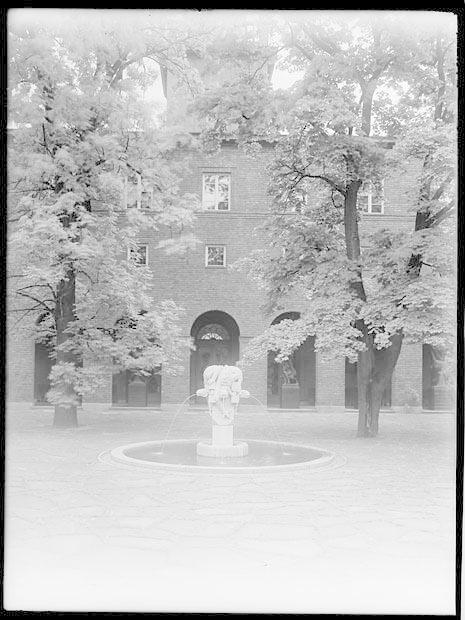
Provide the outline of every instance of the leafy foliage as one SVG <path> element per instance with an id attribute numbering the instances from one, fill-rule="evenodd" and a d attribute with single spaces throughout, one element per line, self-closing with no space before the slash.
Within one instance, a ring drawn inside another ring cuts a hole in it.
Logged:
<path id="1" fill-rule="evenodd" d="M 178 155 L 178 144 L 191 144 L 191 137 L 163 128 L 153 109 L 144 102 L 144 93 L 158 76 L 158 63 L 175 67 L 181 75 L 187 65 L 187 48 L 198 49 L 201 37 L 193 31 L 188 38 L 181 22 L 168 18 L 143 19 L 136 13 L 124 23 L 110 14 L 95 13 L 95 19 L 70 15 L 51 24 L 47 19 L 27 19 L 27 13 L 19 12 L 10 21 L 10 105 L 12 130 L 9 144 L 10 184 L 10 255 L 20 269 L 16 294 L 23 302 L 15 311 L 44 317 L 36 337 L 54 342 L 56 363 L 51 376 L 53 386 L 48 398 L 56 404 L 76 403 L 78 396 L 92 391 L 110 370 L 130 369 L 149 374 L 163 365 L 163 372 L 175 372 L 179 367 L 179 351 L 190 343 L 181 337 L 178 324 L 181 310 L 171 301 L 155 302 L 150 293 L 154 287 L 152 271 L 128 259 L 128 248 L 136 248 L 141 235 L 174 231 L 176 241 L 166 244 L 171 252 L 190 247 L 195 241 L 190 230 L 196 198 L 179 192 L 178 181 L 185 165 Z M 147 209 L 128 209 L 124 199 L 128 181 L 135 176 L 142 180 L 143 189 L 151 199 Z M 64 323 L 58 319 L 69 305 Z"/>
<path id="2" fill-rule="evenodd" d="M 240 144 L 257 146 L 264 138 L 274 143 L 269 190 L 274 204 L 266 229 L 269 251 L 255 253 L 238 264 L 268 291 L 270 311 L 297 297 L 304 305 L 298 320 L 274 325 L 251 343 L 245 359 L 254 359 L 268 350 L 277 351 L 277 361 L 286 360 L 308 335 L 315 335 L 315 349 L 325 356 L 343 356 L 359 361 L 359 396 L 365 398 L 361 434 L 376 434 L 381 392 L 392 372 L 403 339 L 449 349 L 454 338 L 454 253 L 450 238 L 454 236 L 455 173 L 454 89 L 453 32 L 450 21 L 424 21 L 414 33 L 393 13 L 364 15 L 360 12 L 346 16 L 320 15 L 277 23 L 275 32 L 286 68 L 300 72 L 301 77 L 289 91 L 266 92 L 259 80 L 256 92 L 249 81 L 242 90 L 237 83 L 233 94 L 228 86 L 200 99 L 198 104 L 208 119 L 204 131 L 207 141 L 230 137 L 231 126 Z M 410 187 L 405 196 L 405 215 L 415 216 L 415 225 L 409 232 L 386 228 L 372 233 L 364 225 L 364 215 L 358 201 L 360 187 L 382 185 L 383 180 L 409 175 Z M 381 133 L 375 137 L 370 136 L 373 128 Z M 371 389 L 378 382 L 377 397 Z"/>

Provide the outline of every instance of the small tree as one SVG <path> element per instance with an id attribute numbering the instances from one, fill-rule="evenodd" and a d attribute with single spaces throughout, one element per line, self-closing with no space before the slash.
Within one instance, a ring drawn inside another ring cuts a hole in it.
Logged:
<path id="1" fill-rule="evenodd" d="M 198 35 L 186 36 L 183 22 L 135 13 L 123 21 L 107 13 L 71 14 L 57 20 L 56 14 L 21 11 L 10 13 L 10 75 L 9 106 L 13 127 L 9 142 L 9 179 L 10 261 L 20 266 L 10 275 L 15 283 L 15 294 L 23 303 L 10 309 L 21 317 L 31 314 L 42 317 L 37 337 L 51 341 L 55 363 L 50 377 L 52 386 L 47 398 L 55 405 L 55 426 L 77 425 L 76 407 L 80 396 L 90 393 L 111 370 L 132 369 L 147 374 L 163 368 L 164 372 L 177 371 L 179 347 L 189 344 L 181 337 L 178 325 L 180 310 L 172 301 L 154 302 L 149 292 L 153 285 L 153 272 L 128 257 L 128 251 L 137 257 L 138 237 L 151 231 L 179 231 L 169 249 L 182 249 L 194 242 L 189 232 L 196 198 L 179 192 L 177 182 L 184 165 L 174 154 L 179 144 L 191 138 L 162 129 L 151 105 L 144 102 L 144 93 L 157 77 L 159 63 L 187 75 L 186 48 L 198 46 Z"/>

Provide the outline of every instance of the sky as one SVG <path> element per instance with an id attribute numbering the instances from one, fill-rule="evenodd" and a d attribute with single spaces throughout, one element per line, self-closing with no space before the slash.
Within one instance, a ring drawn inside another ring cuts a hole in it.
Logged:
<path id="1" fill-rule="evenodd" d="M 233 28 L 237 24 L 242 25 L 250 19 L 276 17 L 297 21 L 301 18 L 324 15 L 328 15 L 349 20 L 362 15 L 367 18 L 381 11 L 346 10 L 342 11 L 321 11 L 313 10 L 307 11 L 263 10 L 259 11 L 243 10 L 210 10 L 201 12 L 184 10 L 146 10 L 127 9 L 123 10 L 113 9 L 9 9 L 8 14 L 8 26 L 17 25 L 32 24 L 37 25 L 41 23 L 48 25 L 59 24 L 66 20 L 72 20 L 76 16 L 82 16 L 91 19 L 97 14 L 102 16 L 111 15 L 112 19 L 120 17 L 123 22 L 132 16 L 139 17 L 148 13 L 165 18 L 175 14 L 183 13 L 188 14 L 193 24 L 211 21 L 218 25 L 219 22 L 226 30 Z M 407 23 L 413 28 L 420 28 L 435 29 L 440 26 L 457 31 L 457 18 L 453 13 L 436 11 L 383 11 L 384 14 L 391 13 L 397 16 L 404 16 Z M 291 73 L 282 68 L 275 67 L 272 79 L 274 89 L 285 89 L 289 87 L 302 76 L 303 72 Z M 148 102 L 152 102 L 157 111 L 163 111 L 166 105 L 160 78 L 142 96 Z"/>
<path id="2" fill-rule="evenodd" d="M 287 89 L 303 76 L 303 72 L 295 72 L 291 73 L 288 71 L 275 67 L 272 78 L 272 84 L 274 89 Z M 147 90 L 143 96 L 146 102 L 153 102 L 153 104 L 162 111 L 166 106 L 166 100 L 163 93 L 161 79 L 159 78 L 150 89 Z"/>

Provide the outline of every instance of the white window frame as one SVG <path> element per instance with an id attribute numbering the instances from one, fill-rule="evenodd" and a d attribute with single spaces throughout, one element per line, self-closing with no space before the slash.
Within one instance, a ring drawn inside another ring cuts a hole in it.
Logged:
<path id="1" fill-rule="evenodd" d="M 148 244 L 137 244 L 137 249 L 145 247 L 145 262 L 141 263 L 134 261 L 132 262 L 138 266 L 148 266 L 149 262 L 149 249 Z M 135 249 L 134 248 L 128 247 L 127 250 L 127 258 L 128 262 L 132 261 L 131 254 L 131 250 Z"/>
<path id="2" fill-rule="evenodd" d="M 150 188 L 144 189 L 142 185 L 141 184 L 140 203 L 137 207 L 143 211 L 152 209 L 153 205 L 153 197 L 154 193 L 152 188 Z M 147 193 L 149 197 L 149 203 L 147 207 L 143 207 L 142 204 L 142 194 Z"/>
<path id="3" fill-rule="evenodd" d="M 384 206 L 385 202 L 384 197 L 384 181 L 381 181 L 379 185 L 380 185 L 379 202 L 377 199 L 376 204 L 381 204 L 381 211 L 372 211 L 373 200 L 375 193 L 373 190 L 373 186 L 371 182 L 366 183 L 367 187 L 366 189 L 362 188 L 359 192 L 358 197 L 363 196 L 367 198 L 367 210 L 362 209 L 362 212 L 369 215 L 384 215 Z"/>
<path id="4" fill-rule="evenodd" d="M 226 261 L 226 245 L 222 244 L 206 244 L 205 247 L 205 267 L 208 268 L 225 268 L 227 264 Z M 222 248 L 223 250 L 223 264 L 221 265 L 214 265 L 208 264 L 208 248 L 212 248 Z"/>
<path id="5" fill-rule="evenodd" d="M 138 173 L 134 173 L 137 178 L 136 193 L 136 208 L 143 211 L 151 209 L 153 202 L 153 189 L 149 188 L 148 189 L 144 189 L 142 181 L 142 175 Z M 128 204 L 128 196 L 129 180 L 126 175 L 124 182 L 124 202 L 126 209 L 134 208 Z M 148 208 L 142 207 L 142 195 L 144 191 L 148 193 L 149 197 L 149 204 Z"/>
<path id="6" fill-rule="evenodd" d="M 227 171 L 217 171 L 207 172 L 207 171 L 202 173 L 202 206 L 203 210 L 208 211 L 226 212 L 230 211 L 231 207 L 231 191 L 232 177 L 231 172 Z M 228 199 L 228 209 L 218 209 L 219 199 L 218 192 L 219 176 L 229 176 Z M 216 176 L 215 187 L 215 206 L 211 207 L 207 207 L 205 204 L 205 176 Z"/>

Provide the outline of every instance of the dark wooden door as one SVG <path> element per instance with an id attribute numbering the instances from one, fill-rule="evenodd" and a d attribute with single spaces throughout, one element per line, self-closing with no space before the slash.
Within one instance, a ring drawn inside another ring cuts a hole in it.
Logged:
<path id="1" fill-rule="evenodd" d="M 50 388 L 50 382 L 49 377 L 53 364 L 53 360 L 49 357 L 50 349 L 45 343 L 35 343 L 34 388 L 34 401 L 38 404 L 47 404 L 46 395 Z"/>
<path id="2" fill-rule="evenodd" d="M 424 344 L 422 348 L 423 355 L 422 356 L 422 408 L 428 410 L 434 410 L 434 393 L 433 389 L 434 381 L 434 363 L 430 345 Z"/>
<path id="3" fill-rule="evenodd" d="M 144 376 L 128 371 L 128 382 L 127 393 L 128 397 L 127 404 L 131 407 L 143 407 L 147 406 L 147 384 Z"/>
<path id="4" fill-rule="evenodd" d="M 281 399 L 281 388 L 282 384 L 281 371 L 281 365 L 275 362 L 276 353 L 271 350 L 268 354 L 267 381 L 267 407 L 280 407 Z"/>
<path id="5" fill-rule="evenodd" d="M 345 362 L 345 407 L 349 409 L 358 409 L 358 395 L 357 372 L 357 363 L 350 363 L 346 357 Z"/>
<path id="6" fill-rule="evenodd" d="M 113 376 L 112 401 L 114 405 L 133 407 L 160 406 L 161 402 L 161 377 L 160 373 L 154 373 L 148 377 L 131 371 L 123 371 Z"/>
<path id="7" fill-rule="evenodd" d="M 314 347 L 314 337 L 308 337 L 295 353 L 295 366 L 300 389 L 300 402 L 301 406 L 315 406 L 316 378 L 316 359 Z"/>

